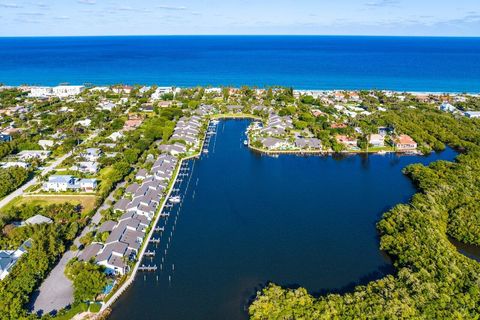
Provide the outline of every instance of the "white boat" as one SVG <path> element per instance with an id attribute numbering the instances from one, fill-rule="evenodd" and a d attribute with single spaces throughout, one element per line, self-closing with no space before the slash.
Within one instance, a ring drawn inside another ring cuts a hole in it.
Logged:
<path id="1" fill-rule="evenodd" d="M 218 125 L 220 121 L 218 120 L 213 120 L 210 122 L 214 125 Z"/>
<path id="2" fill-rule="evenodd" d="M 181 200 L 180 196 L 173 196 L 169 198 L 169 201 L 172 203 L 179 203 Z"/>
<path id="3" fill-rule="evenodd" d="M 248 141 L 246 140 L 244 140 L 243 143 L 246 147 L 248 145 Z"/>
<path id="4" fill-rule="evenodd" d="M 380 155 L 385 155 L 387 152 L 383 150 L 379 151 L 376 153 Z"/>
<path id="5" fill-rule="evenodd" d="M 207 135 L 214 135 L 217 133 L 214 131 L 207 131 Z"/>
<path id="6" fill-rule="evenodd" d="M 207 154 L 209 152 L 208 149 L 204 149 L 203 152 L 205 154 Z"/>

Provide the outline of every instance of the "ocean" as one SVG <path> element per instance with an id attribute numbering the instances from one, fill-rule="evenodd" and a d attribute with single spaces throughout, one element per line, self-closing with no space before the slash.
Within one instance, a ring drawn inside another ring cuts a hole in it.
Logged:
<path id="1" fill-rule="evenodd" d="M 191 86 L 287 86 L 299 89 L 383 89 L 405 91 L 440 92 L 480 92 L 480 38 L 390 37 L 321 36 L 120 36 L 116 37 L 52 37 L 0 38 L 0 82 L 9 85 L 56 85 L 61 83 L 107 85 L 120 83 L 186 87 Z"/>

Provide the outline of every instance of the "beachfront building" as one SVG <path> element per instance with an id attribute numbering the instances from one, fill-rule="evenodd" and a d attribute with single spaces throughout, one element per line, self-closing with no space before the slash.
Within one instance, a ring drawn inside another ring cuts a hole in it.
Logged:
<path id="1" fill-rule="evenodd" d="M 397 151 L 412 151 L 417 149 L 417 144 L 410 136 L 402 134 L 394 138 L 393 142 L 395 147 Z"/>
<path id="2" fill-rule="evenodd" d="M 18 249 L 14 250 L 0 250 L 0 280 L 2 280 L 9 275 L 12 269 L 23 254 L 25 254 L 31 246 L 31 240 L 29 239 L 22 244 Z"/>
<path id="3" fill-rule="evenodd" d="M 61 97 L 65 97 L 74 96 L 79 94 L 85 90 L 85 86 L 57 86 L 55 87 L 31 87 L 29 95 L 31 97 L 38 97 L 38 98 L 54 96 Z"/>

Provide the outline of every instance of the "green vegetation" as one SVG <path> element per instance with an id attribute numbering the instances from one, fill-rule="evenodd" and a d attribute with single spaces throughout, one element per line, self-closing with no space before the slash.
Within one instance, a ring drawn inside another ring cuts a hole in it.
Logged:
<path id="1" fill-rule="evenodd" d="M 29 171 L 21 167 L 10 167 L 5 169 L 0 169 L 0 197 L 3 197 L 8 194 L 15 190 L 24 183 L 26 182 L 29 177 Z"/>
<path id="2" fill-rule="evenodd" d="M 73 282 L 74 292 L 74 297 L 76 302 L 93 301 L 102 291 L 107 284 L 107 280 L 102 267 L 93 263 L 87 262 L 81 262 L 72 260 L 65 271 L 67 277 Z"/>

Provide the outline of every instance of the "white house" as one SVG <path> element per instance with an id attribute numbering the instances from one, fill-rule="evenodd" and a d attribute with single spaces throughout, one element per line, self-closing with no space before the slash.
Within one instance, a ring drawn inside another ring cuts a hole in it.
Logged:
<path id="1" fill-rule="evenodd" d="M 458 110 L 454 107 L 454 106 L 447 102 L 444 102 L 439 108 L 441 111 L 453 113 L 454 112 Z"/>
<path id="2" fill-rule="evenodd" d="M 77 184 L 77 179 L 74 177 L 70 175 L 53 175 L 48 178 L 48 181 L 43 183 L 43 189 L 47 191 L 53 191 L 57 192 L 62 191 L 66 191 L 70 189 L 74 189 L 76 184 Z"/>
<path id="3" fill-rule="evenodd" d="M 23 150 L 17 154 L 17 157 L 22 161 L 34 159 L 38 159 L 43 161 L 46 160 L 51 153 L 50 151 L 40 150 Z"/>
<path id="4" fill-rule="evenodd" d="M 86 119 L 84 120 L 80 120 L 74 123 L 80 125 L 84 127 L 88 127 L 90 126 L 92 121 L 90 119 Z"/>
<path id="5" fill-rule="evenodd" d="M 371 134 L 369 138 L 369 144 L 373 145 L 375 147 L 382 147 L 385 145 L 384 136 L 380 134 Z"/>
<path id="6" fill-rule="evenodd" d="M 55 144 L 56 143 L 52 140 L 39 140 L 38 144 L 45 150 L 47 150 L 49 148 L 53 147 Z"/>
<path id="7" fill-rule="evenodd" d="M 92 162 L 96 162 L 100 157 L 102 153 L 101 149 L 97 148 L 88 148 L 83 152 L 80 155 L 88 161 Z"/>
<path id="8" fill-rule="evenodd" d="M 80 187 L 80 189 L 86 192 L 90 192 L 94 191 L 97 187 L 98 183 L 96 179 L 81 179 L 79 183 Z"/>
<path id="9" fill-rule="evenodd" d="M 88 173 L 93 174 L 98 172 L 98 164 L 97 162 L 87 161 L 83 161 L 79 162 L 75 165 L 70 168 L 70 169 L 74 171 L 78 171 L 84 173 Z"/>
<path id="10" fill-rule="evenodd" d="M 0 250 L 0 281 L 7 277 L 11 270 L 17 262 L 20 257 L 31 247 L 31 240 L 29 239 L 22 244 L 17 250 Z"/>
<path id="11" fill-rule="evenodd" d="M 24 224 L 27 225 L 33 225 L 46 224 L 50 224 L 53 222 L 52 219 L 49 218 L 39 214 L 36 215 L 31 217 L 24 221 Z"/>
<path id="12" fill-rule="evenodd" d="M 124 134 L 123 133 L 118 131 L 113 133 L 109 136 L 107 138 L 115 142 L 123 138 L 124 136 Z"/>
<path id="13" fill-rule="evenodd" d="M 76 191 L 74 190 L 79 190 L 87 192 L 90 192 L 96 189 L 98 183 L 96 179 L 79 179 L 74 177 L 70 175 L 53 175 L 48 178 L 48 181 L 43 183 L 43 189 L 46 191 L 51 191 L 58 192 L 71 190 Z"/>
<path id="14" fill-rule="evenodd" d="M 84 91 L 86 87 L 82 86 L 57 86 L 52 88 L 53 94 L 54 96 L 61 97 L 65 97 L 77 95 Z"/>
<path id="15" fill-rule="evenodd" d="M 480 118 L 480 111 L 466 111 L 464 114 L 466 117 L 471 118 Z"/>
<path id="16" fill-rule="evenodd" d="M 29 168 L 30 166 L 30 164 L 25 162 L 17 161 L 12 161 L 14 162 L 9 162 L 1 163 L 1 167 L 4 168 L 15 167 L 15 166 L 24 168 L 25 169 Z"/>

